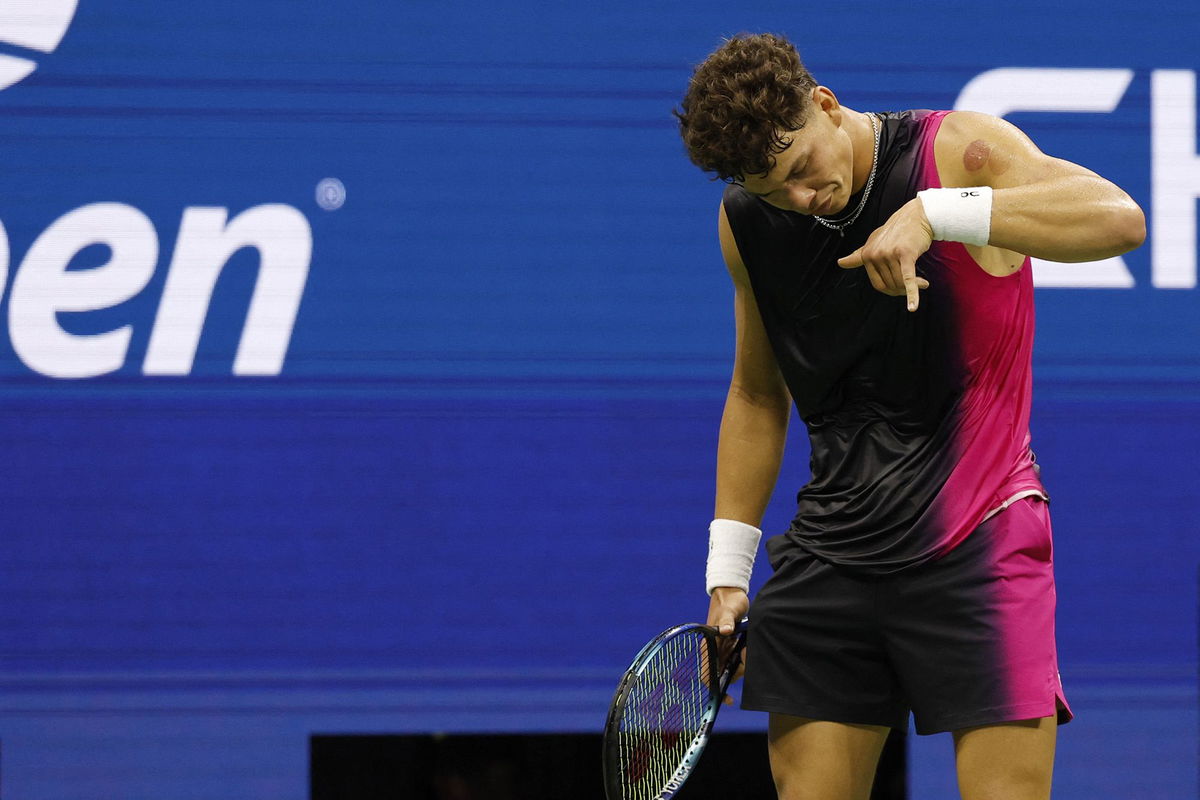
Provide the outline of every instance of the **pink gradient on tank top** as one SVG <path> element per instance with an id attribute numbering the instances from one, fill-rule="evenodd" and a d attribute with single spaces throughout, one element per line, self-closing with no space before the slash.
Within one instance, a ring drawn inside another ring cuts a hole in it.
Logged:
<path id="1" fill-rule="evenodd" d="M 962 243 L 936 241 L 918 263 L 930 283 L 941 281 L 950 290 L 963 361 L 970 379 L 959 406 L 961 420 L 954 444 L 958 463 L 924 516 L 936 519 L 942 533 L 934 549 L 943 554 L 961 542 L 989 514 L 1023 491 L 1043 492 L 1030 447 L 1029 422 L 1032 393 L 1031 360 L 1034 332 L 1034 305 L 1032 271 L 1028 257 L 1018 271 L 1002 278 L 985 273 Z M 917 190 L 942 187 L 934 153 L 935 137 L 948 111 L 936 111 L 921 119 L 915 179 Z"/>

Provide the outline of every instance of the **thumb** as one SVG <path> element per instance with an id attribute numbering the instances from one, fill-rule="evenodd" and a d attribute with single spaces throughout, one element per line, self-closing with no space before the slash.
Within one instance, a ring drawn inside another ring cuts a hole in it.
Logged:
<path id="1" fill-rule="evenodd" d="M 858 248 L 850 254 L 841 258 L 837 262 L 838 266 L 844 268 L 854 268 L 863 266 L 864 264 L 862 257 L 862 248 Z"/>

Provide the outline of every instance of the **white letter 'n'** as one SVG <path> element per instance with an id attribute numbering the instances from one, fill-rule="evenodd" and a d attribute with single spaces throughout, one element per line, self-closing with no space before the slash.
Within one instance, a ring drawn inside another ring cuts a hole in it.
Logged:
<path id="1" fill-rule="evenodd" d="M 258 205 L 227 221 L 227 209 L 215 207 L 195 207 L 186 209 L 143 367 L 147 375 L 183 375 L 190 374 L 217 278 L 233 254 L 243 247 L 258 249 L 261 263 L 233 368 L 236 375 L 277 375 L 281 371 L 308 274 L 312 248 L 312 234 L 307 220 L 299 211 L 285 204 Z"/>

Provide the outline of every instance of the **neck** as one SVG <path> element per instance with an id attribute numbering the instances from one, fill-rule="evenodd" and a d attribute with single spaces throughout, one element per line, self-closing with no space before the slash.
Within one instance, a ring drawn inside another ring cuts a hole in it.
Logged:
<path id="1" fill-rule="evenodd" d="M 851 138 L 853 159 L 852 192 L 856 194 L 864 189 L 873 165 L 875 150 L 875 137 L 872 116 L 843 107 L 846 113 L 848 132 Z"/>

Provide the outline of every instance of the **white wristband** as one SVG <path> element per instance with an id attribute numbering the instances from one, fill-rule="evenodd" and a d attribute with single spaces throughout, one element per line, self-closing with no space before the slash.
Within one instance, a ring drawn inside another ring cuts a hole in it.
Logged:
<path id="1" fill-rule="evenodd" d="M 709 548 L 706 575 L 706 589 L 710 596 L 716 587 L 732 587 L 747 591 L 755 557 L 761 535 L 760 529 L 742 522 L 726 519 L 714 519 L 710 525 Z"/>
<path id="2" fill-rule="evenodd" d="M 981 246 L 989 243 L 992 205 L 992 187 L 976 187 L 927 189 L 917 193 L 932 229 L 935 240 L 954 241 Z"/>

